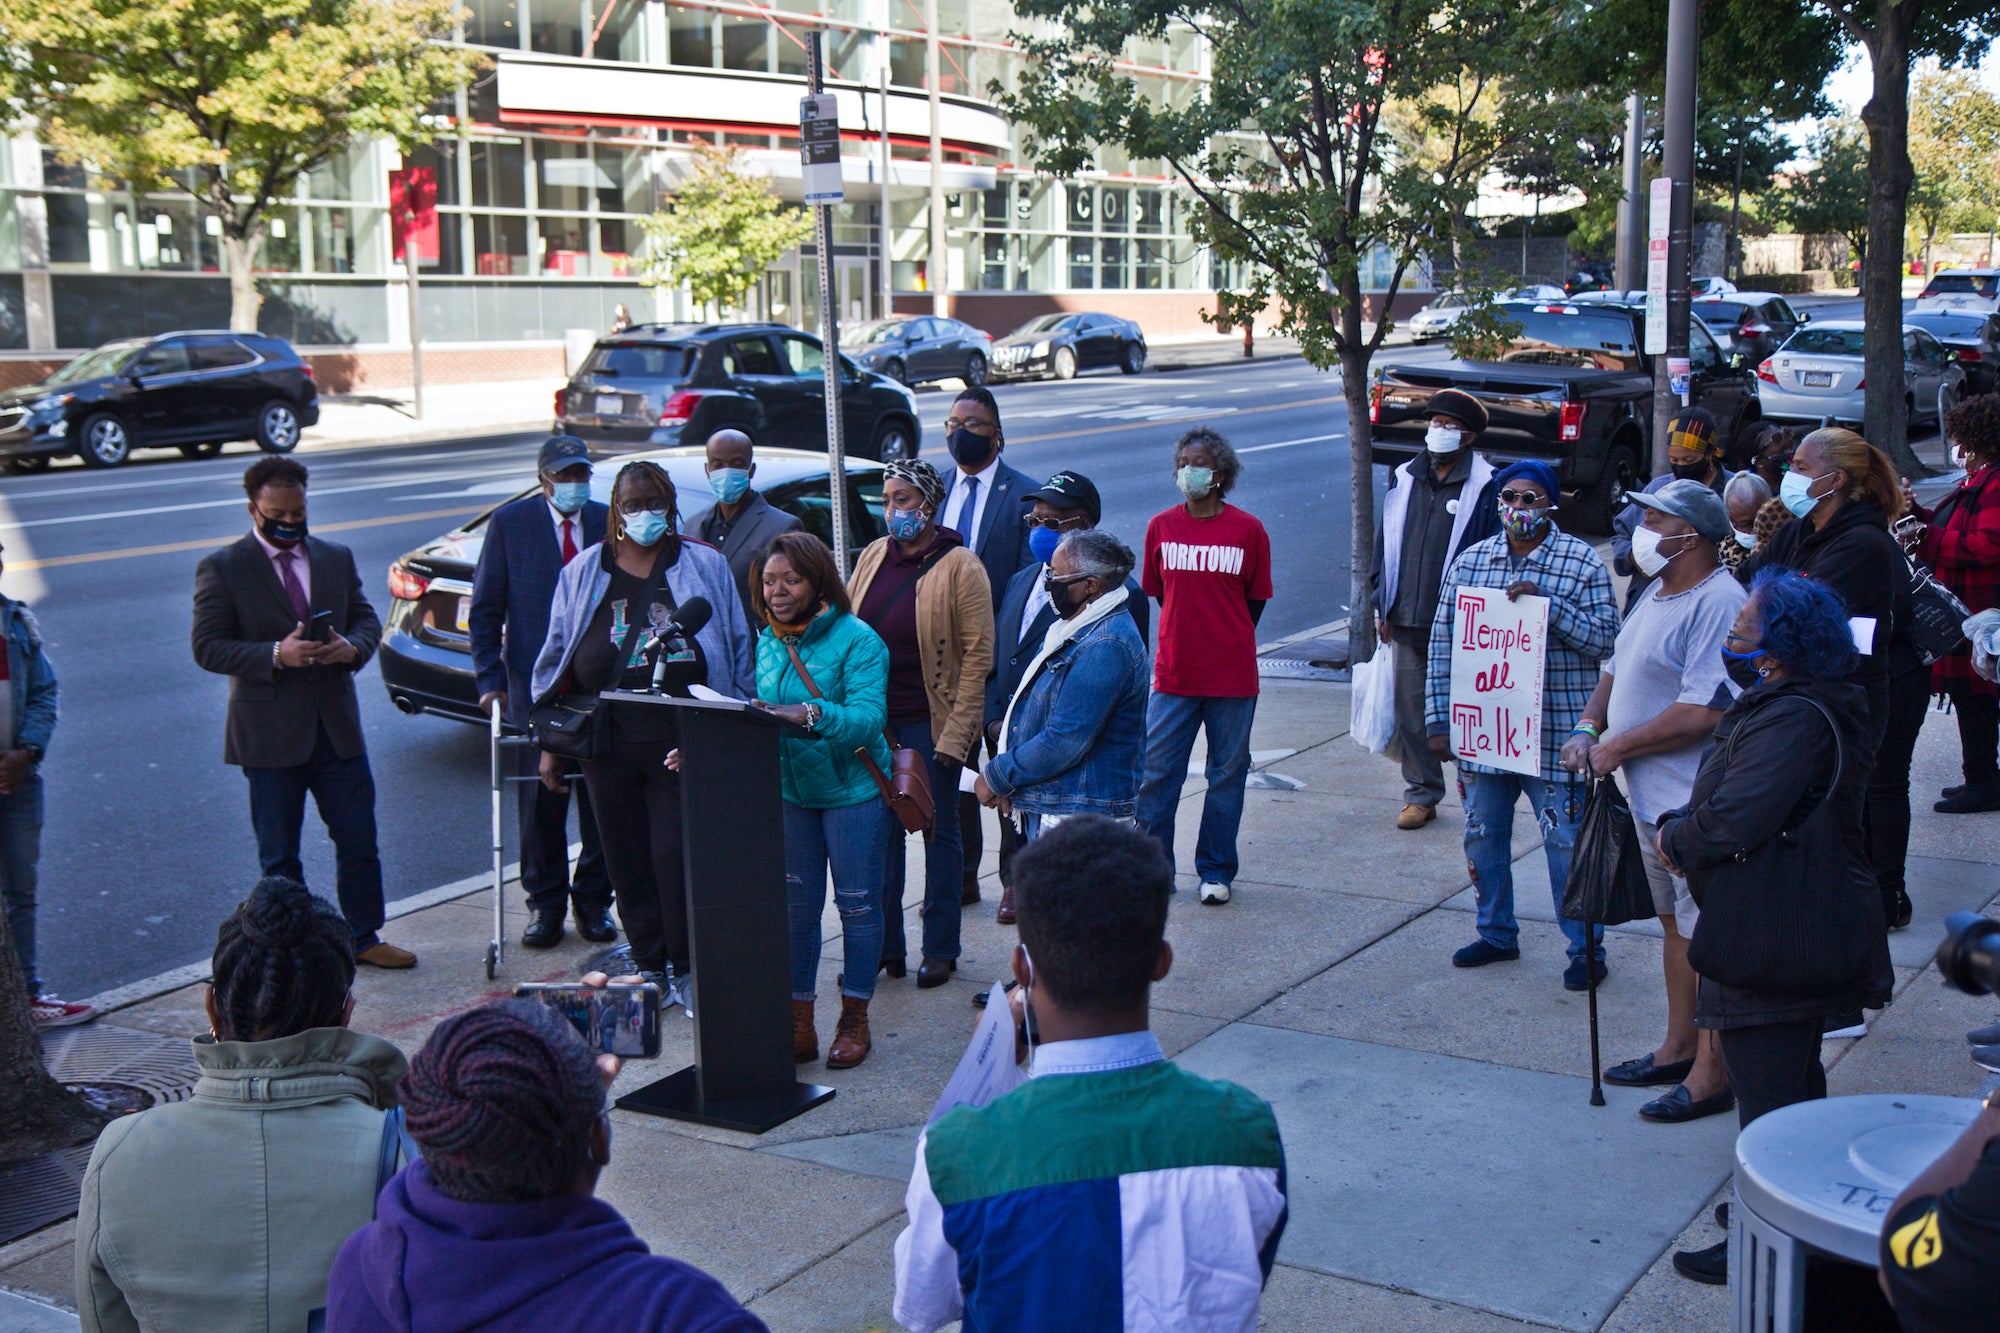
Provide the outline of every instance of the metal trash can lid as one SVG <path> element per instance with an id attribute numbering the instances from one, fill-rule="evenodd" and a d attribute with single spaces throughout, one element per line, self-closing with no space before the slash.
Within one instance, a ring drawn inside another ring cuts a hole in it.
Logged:
<path id="1" fill-rule="evenodd" d="M 1911 1181 L 1954 1142 L 1981 1111 L 1978 1100 L 1925 1095 L 1861 1095 L 1802 1102 L 1768 1113 L 1743 1130 L 1737 1139 L 1735 1187 L 1746 1207 L 1769 1225 L 1819 1250 L 1872 1268 L 1877 1262 L 1877 1239 L 1891 1203 Z"/>

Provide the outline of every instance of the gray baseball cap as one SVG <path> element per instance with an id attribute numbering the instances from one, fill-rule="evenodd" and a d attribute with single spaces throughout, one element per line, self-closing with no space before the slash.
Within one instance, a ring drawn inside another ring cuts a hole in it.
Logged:
<path id="1" fill-rule="evenodd" d="M 1630 492 L 1627 498 L 1633 502 L 1685 520 L 1704 538 L 1719 542 L 1732 536 L 1732 526 L 1723 500 L 1707 484 L 1691 479 L 1675 479 L 1654 492 Z"/>

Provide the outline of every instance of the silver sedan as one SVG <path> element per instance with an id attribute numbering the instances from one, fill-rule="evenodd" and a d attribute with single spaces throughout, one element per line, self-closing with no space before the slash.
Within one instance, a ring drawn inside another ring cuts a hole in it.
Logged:
<path id="1" fill-rule="evenodd" d="M 1859 425 L 1865 417 L 1864 325 L 1859 321 L 1823 321 L 1799 328 L 1778 351 L 1757 366 L 1757 390 L 1764 418 L 1770 421 Z M 1964 372 L 1950 352 L 1923 327 L 1903 326 L 1904 391 L 1912 420 L 1941 420 L 1964 392 Z"/>

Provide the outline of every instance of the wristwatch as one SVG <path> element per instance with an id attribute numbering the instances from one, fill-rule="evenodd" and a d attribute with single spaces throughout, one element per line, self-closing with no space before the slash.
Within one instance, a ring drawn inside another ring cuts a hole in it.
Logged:
<path id="1" fill-rule="evenodd" d="M 272 660 L 274 669 L 281 668 L 283 664 L 281 656 L 282 650 L 282 642 L 274 642 L 273 647 Z"/>
<path id="2" fill-rule="evenodd" d="M 817 702 L 807 702 L 806 707 L 806 729 L 810 732 L 816 730 L 822 716 L 823 710 Z"/>

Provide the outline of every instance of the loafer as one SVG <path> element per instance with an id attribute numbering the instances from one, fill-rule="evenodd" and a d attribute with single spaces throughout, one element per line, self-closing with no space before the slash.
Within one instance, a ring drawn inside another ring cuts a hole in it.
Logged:
<path id="1" fill-rule="evenodd" d="M 571 910 L 579 934 L 584 940 L 595 943 L 607 943 L 616 939 L 618 932 L 607 905 L 576 903 Z"/>
<path id="2" fill-rule="evenodd" d="M 1410 831 L 1419 829 L 1437 818 L 1435 806 L 1416 803 L 1407 803 L 1402 809 L 1397 819 L 1396 825 L 1399 830 Z"/>
<path id="3" fill-rule="evenodd" d="M 1573 959 L 1566 968 L 1562 979 L 1565 990 L 1576 992 L 1588 991 L 1592 979 L 1586 975 L 1584 959 Z M 1608 965 L 1600 960 L 1593 963 L 1596 981 L 1600 983 L 1608 976 Z"/>
<path id="4" fill-rule="evenodd" d="M 377 942 L 356 954 L 356 962 L 387 970 L 400 970 L 415 967 L 417 959 L 412 952 L 382 941 Z"/>
<path id="5" fill-rule="evenodd" d="M 1973 1030 L 1967 1033 L 1967 1040 L 1969 1044 L 1976 1046 L 2000 1045 L 2000 1022 L 1988 1026 Z"/>
<path id="6" fill-rule="evenodd" d="M 991 993 L 990 989 L 985 991 L 978 992 L 974 997 L 972 1002 L 973 1008 L 982 1010 L 986 1007 Z M 1018 982 L 1009 977 L 1004 983 L 1004 993 L 1012 993 L 1018 986 Z"/>
<path id="7" fill-rule="evenodd" d="M 560 944 L 565 937 L 564 912 L 558 908 L 537 911 L 522 933 L 521 940 L 523 947 L 534 949 L 547 949 Z"/>
<path id="8" fill-rule="evenodd" d="M 1683 1276 L 1701 1283 L 1720 1286 L 1727 1284 L 1727 1260 L 1728 1242 L 1724 1241 L 1712 1246 L 1696 1250 L 1676 1251 L 1673 1257 L 1673 1267 Z"/>
<path id="9" fill-rule="evenodd" d="M 1898 887 L 1895 891 L 1887 913 L 1889 930 L 1899 930 L 1905 928 L 1910 924 L 1913 914 L 1913 905 L 1904 888 Z"/>
<path id="10" fill-rule="evenodd" d="M 2000 781 L 1974 785 L 1968 784 L 1956 794 L 1934 803 L 1934 811 L 1948 814 L 1989 812 L 2000 810 Z"/>
<path id="11" fill-rule="evenodd" d="M 1452 954 L 1452 964 L 1459 968 L 1474 968 L 1497 962 L 1519 960 L 1520 954 L 1518 947 L 1504 949 L 1493 945 L 1483 939 L 1479 939 Z"/>
<path id="12" fill-rule="evenodd" d="M 1604 1070 L 1602 1076 L 1603 1082 L 1630 1087 L 1674 1085 L 1680 1083 L 1692 1070 L 1694 1062 L 1692 1058 L 1663 1064 L 1656 1063 L 1651 1052 L 1639 1058 L 1625 1061 Z"/>
<path id="13" fill-rule="evenodd" d="M 926 957 L 922 962 L 917 973 L 917 987 L 922 988 L 933 988 L 944 985 L 956 969 L 956 959 L 934 959 Z"/>
<path id="14" fill-rule="evenodd" d="M 1684 1084 L 1677 1084 L 1672 1090 L 1641 1107 L 1639 1113 L 1641 1117 L 1657 1123 L 1683 1123 L 1730 1111 L 1735 1107 L 1733 1090 L 1728 1089 L 1707 1098 L 1694 1100 Z"/>

